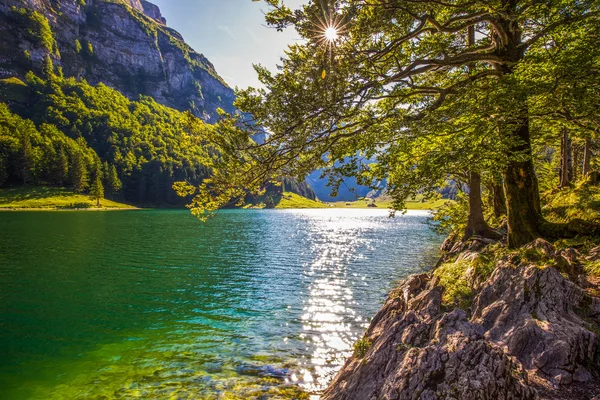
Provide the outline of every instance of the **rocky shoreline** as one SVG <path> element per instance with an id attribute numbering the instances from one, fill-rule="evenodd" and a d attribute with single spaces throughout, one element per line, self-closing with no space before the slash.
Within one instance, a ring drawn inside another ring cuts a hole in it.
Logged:
<path id="1" fill-rule="evenodd" d="M 563 399 L 600 400 L 600 305 L 597 282 L 589 282 L 581 266 L 581 260 L 600 260 L 600 246 L 584 254 L 573 248 L 558 250 L 549 242 L 539 239 L 526 246 L 527 251 L 538 253 L 542 262 L 534 263 L 523 257 L 507 256 L 496 263 L 490 275 L 481 280 L 473 271 L 465 271 L 473 297 L 469 307 L 457 308 L 444 302 L 444 288 L 435 272 L 407 277 L 390 295 L 350 357 L 322 396 L 323 400 L 436 399 L 492 400 L 505 399 Z M 442 250 L 446 250 L 439 264 L 477 260 L 490 245 L 500 245 L 480 238 L 474 238 L 466 243 L 445 243 Z"/>

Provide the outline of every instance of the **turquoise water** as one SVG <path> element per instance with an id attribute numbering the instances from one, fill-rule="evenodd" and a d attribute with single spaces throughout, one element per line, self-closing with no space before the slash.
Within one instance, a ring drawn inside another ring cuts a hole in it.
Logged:
<path id="1" fill-rule="evenodd" d="M 234 210 L 222 212 L 204 224 L 184 211 L 60 212 L 26 212 L 0 213 L 0 399 L 19 399 L 206 398 L 303 398 L 299 388 L 315 398 L 337 371 L 396 280 L 429 267 L 435 262 L 441 238 L 428 229 L 424 212 L 413 212 L 390 219 L 386 210 Z"/>

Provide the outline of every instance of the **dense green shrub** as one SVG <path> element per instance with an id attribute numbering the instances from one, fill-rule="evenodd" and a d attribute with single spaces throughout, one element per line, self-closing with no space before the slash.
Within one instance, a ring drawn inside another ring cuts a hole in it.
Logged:
<path id="1" fill-rule="evenodd" d="M 13 7 L 11 15 L 12 18 L 20 28 L 24 29 L 27 39 L 33 43 L 40 45 L 47 49 L 49 52 L 53 52 L 55 42 L 53 33 L 48 20 L 45 16 L 38 12 L 30 9 Z"/>

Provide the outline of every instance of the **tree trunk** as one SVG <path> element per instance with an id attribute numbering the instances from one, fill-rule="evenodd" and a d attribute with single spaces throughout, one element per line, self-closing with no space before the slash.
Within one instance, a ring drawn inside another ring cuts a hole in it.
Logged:
<path id="1" fill-rule="evenodd" d="M 544 221 L 541 211 L 538 183 L 533 164 L 529 128 L 529 118 L 524 118 L 521 124 L 513 134 L 513 144 L 508 153 L 512 156 L 518 155 L 520 160 L 510 160 L 504 172 L 504 186 L 506 199 L 508 222 L 508 244 L 510 248 L 516 248 L 528 243 L 542 236 L 540 230 L 540 226 Z"/>
<path id="2" fill-rule="evenodd" d="M 584 152 L 583 165 L 583 169 L 582 171 L 584 180 L 589 173 L 591 169 L 591 163 L 592 149 L 591 151 L 592 142 L 590 138 L 587 138 L 585 142 Z"/>
<path id="3" fill-rule="evenodd" d="M 464 235 L 463 241 L 472 236 L 480 236 L 495 239 L 500 239 L 502 236 L 497 232 L 490 228 L 485 219 L 483 213 L 483 204 L 481 194 L 481 176 L 478 172 L 470 171 L 469 174 L 469 212 L 467 224 Z M 475 44 L 475 30 L 473 25 L 468 27 L 467 35 L 468 45 L 471 46 Z M 471 70 L 471 66 L 469 66 L 469 70 Z"/>
<path id="4" fill-rule="evenodd" d="M 563 129 L 563 137 L 561 141 L 561 152 L 560 183 L 559 187 L 562 188 L 569 187 L 571 182 L 572 174 L 572 146 L 568 131 L 567 129 Z"/>
<path id="5" fill-rule="evenodd" d="M 488 225 L 485 220 L 483 213 L 483 204 L 481 194 L 481 177 L 479 173 L 470 171 L 469 176 L 469 213 L 463 241 L 472 236 L 480 236 L 495 239 L 500 239 L 502 236 Z"/>
<path id="6" fill-rule="evenodd" d="M 496 218 L 500 218 L 505 215 L 507 211 L 506 206 L 506 198 L 504 193 L 504 189 L 501 182 L 500 184 L 494 183 L 492 187 L 493 199 L 493 204 L 494 214 Z"/>

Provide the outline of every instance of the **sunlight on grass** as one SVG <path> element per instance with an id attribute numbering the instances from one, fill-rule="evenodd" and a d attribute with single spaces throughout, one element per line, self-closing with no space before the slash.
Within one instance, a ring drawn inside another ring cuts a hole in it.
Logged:
<path id="1" fill-rule="evenodd" d="M 70 190 L 62 188 L 38 187 L 25 186 L 23 187 L 0 189 L 0 209 L 48 209 L 52 210 L 57 209 L 97 209 L 95 201 L 85 194 L 76 193 Z M 136 208 L 132 206 L 106 199 L 102 199 L 100 209 L 125 209 Z"/>

